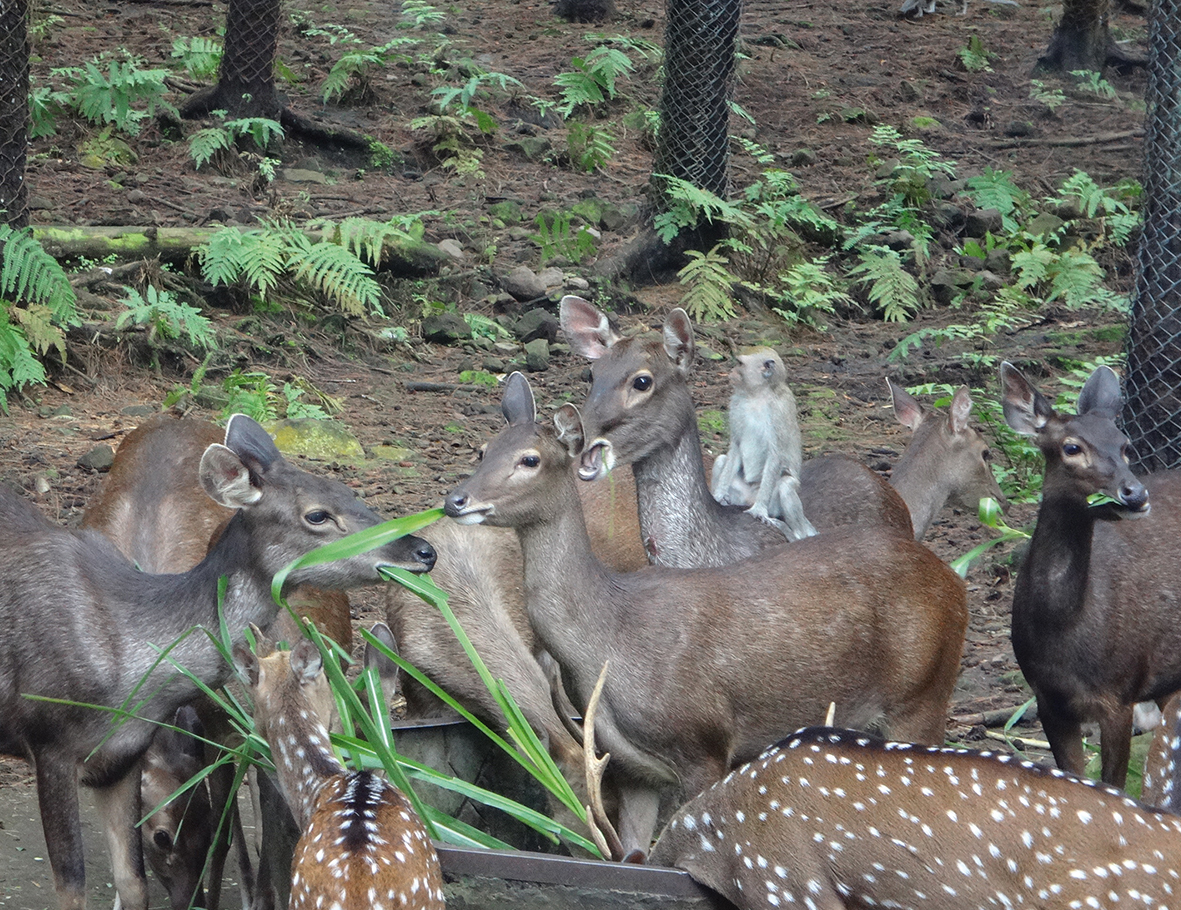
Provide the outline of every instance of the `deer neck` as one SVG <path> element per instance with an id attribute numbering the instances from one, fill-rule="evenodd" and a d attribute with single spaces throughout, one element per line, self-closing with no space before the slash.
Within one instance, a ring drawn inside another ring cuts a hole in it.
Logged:
<path id="1" fill-rule="evenodd" d="M 327 782 L 343 774 L 344 770 L 330 748 L 327 729 L 306 706 L 298 705 L 292 710 L 284 711 L 274 718 L 268 736 L 280 787 L 301 831 L 305 831 L 313 815 L 320 792 Z"/>
<path id="2" fill-rule="evenodd" d="M 916 436 L 891 473 L 891 484 L 907 505 L 913 526 L 915 539 L 921 539 L 950 496 L 950 486 L 946 478 L 942 477 L 938 468 L 927 459 L 921 459 L 913 456 L 919 441 Z"/>
<path id="3" fill-rule="evenodd" d="M 694 430 L 682 434 L 669 446 L 662 447 L 632 466 L 636 483 L 641 535 L 654 564 L 683 568 L 723 564 L 716 555 L 718 530 L 724 519 L 725 508 L 714 499 L 708 487 L 698 434 Z"/>
<path id="4" fill-rule="evenodd" d="M 1037 524 L 1024 562 L 1018 576 L 1013 605 L 1015 632 L 1018 625 L 1063 626 L 1070 624 L 1081 610 L 1089 582 L 1095 515 L 1084 500 L 1074 495 L 1046 489 L 1038 514 Z"/>

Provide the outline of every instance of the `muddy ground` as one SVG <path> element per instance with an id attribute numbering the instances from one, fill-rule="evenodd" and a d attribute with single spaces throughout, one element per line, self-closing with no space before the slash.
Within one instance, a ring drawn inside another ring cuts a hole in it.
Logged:
<path id="1" fill-rule="evenodd" d="M 340 417 L 369 453 L 389 444 L 405 449 L 397 459 L 311 465 L 355 485 L 369 503 L 391 516 L 430 507 L 473 465 L 477 448 L 499 428 L 498 391 L 459 382 L 459 371 L 482 368 L 483 352 L 422 342 L 417 334 L 424 301 L 494 316 L 491 296 L 514 265 L 540 266 L 537 247 L 528 240 L 534 214 L 592 197 L 626 208 L 639 204 L 653 165 L 640 131 L 618 126 L 615 158 L 591 175 L 507 148 L 511 138 L 539 137 L 560 149 L 562 131 L 513 120 L 514 95 L 486 102 L 505 126 L 483 146 L 483 179 L 459 178 L 442 167 L 408 121 L 426 112 L 430 89 L 444 80 L 419 64 L 392 64 L 373 75 L 369 96 L 351 104 L 322 104 L 316 89 L 341 48 L 305 33 L 307 24 L 345 26 L 366 46 L 402 34 L 388 5 L 332 0 L 312 7 L 289 1 L 286 12 L 302 14 L 305 34 L 286 24 L 279 45 L 291 107 L 303 115 L 366 132 L 396 152 L 392 164 L 375 168 L 362 157 L 290 142 L 278 180 L 260 190 L 245 172 L 195 171 L 184 144 L 167 139 L 151 121 L 129 143 L 138 158 L 95 168 L 85 163 L 81 144 L 98 131 L 74 120 L 60 120 L 57 134 L 32 143 L 28 177 L 35 224 L 201 226 L 218 223 L 252 224 L 258 216 L 385 218 L 424 210 L 427 241 L 456 240 L 465 256 L 446 281 L 388 283 L 390 323 L 407 329 L 409 344 L 382 340 L 382 323 L 340 319 L 310 307 L 256 314 L 212 308 L 224 345 L 205 381 L 213 384 L 233 368 L 263 370 L 279 383 L 299 377 L 344 403 Z M 1057 6 L 946 3 L 919 22 L 900 19 L 891 3 L 748 2 L 735 101 L 754 118 L 733 125 L 791 167 L 805 195 L 833 215 L 878 204 L 869 122 L 893 124 L 957 164 L 960 177 L 1003 168 L 1037 198 L 1050 194 L 1078 167 L 1105 186 L 1140 174 L 1143 72 L 1107 73 L 1117 98 L 1104 101 L 1063 84 L 1064 102 L 1054 113 L 1030 98 L 1030 71 L 1049 37 Z M 825 333 L 787 325 L 768 312 L 746 312 L 701 332 L 708 351 L 696 372 L 694 389 L 709 449 L 723 452 L 727 370 L 737 345 L 772 342 L 784 356 L 800 405 L 807 455 L 842 452 L 888 474 L 908 435 L 891 417 L 884 378 L 969 385 L 996 399 L 995 366 L 968 366 L 955 347 L 925 349 L 901 364 L 886 359 L 900 337 L 916 327 L 884 324 L 868 312 L 851 309 L 836 316 Z M 76 343 L 48 386 L 9 399 L 9 413 L 0 418 L 0 479 L 28 492 L 55 521 L 74 525 L 103 478 L 78 461 L 98 444 L 112 445 L 179 385 L 189 385 L 200 358 L 189 353 L 150 361 L 141 343 Z M 474 0 L 444 9 L 446 40 L 435 60 L 453 64 L 465 59 L 522 81 L 521 94 L 555 98 L 553 79 L 591 46 L 582 37 L 596 31 L 661 41 L 664 9 L 652 0 L 621 1 L 619 19 L 602 27 L 555 21 L 548 4 L 526 0 Z M 36 4 L 37 17 L 60 16 L 34 43 L 33 78 L 45 85 L 55 67 L 80 65 L 97 54 L 126 49 L 156 66 L 168 66 L 174 36 L 210 36 L 224 21 L 224 3 L 55 1 Z M 997 548 L 968 574 L 972 620 L 952 716 L 961 719 L 1018 705 L 1026 699 L 1008 640 L 1009 548 Z M 0 763 L 0 906 L 31 909 L 55 906 L 27 765 Z M 1025 363 L 1040 375 L 1055 376 L 1070 362 L 1117 354 L 1121 343 L 1115 317 L 1050 309 L 977 352 Z M 678 285 L 615 289 L 608 297 L 624 328 L 655 326 L 681 296 Z M 547 370 L 531 377 L 542 407 L 585 396 L 585 364 L 558 347 Z M 990 535 L 971 517 L 946 511 L 926 541 L 944 560 L 957 557 Z M 608 110 L 612 125 L 656 103 L 655 67 L 642 63 Z M 93 844 L 90 867 L 95 906 L 110 898 L 104 850 Z M 1122 12 L 1113 21 L 1116 37 L 1143 51 L 1144 18 Z M 957 53 L 974 35 L 991 55 L 989 70 L 967 71 Z M 1129 290 L 1131 258 L 1119 253 L 1104 261 L 1112 288 Z M 600 259 L 621 248 L 639 229 L 627 221 L 600 239 Z M 112 292 L 83 297 L 88 320 L 109 322 Z M 488 217 L 490 205 L 517 201 L 525 218 L 516 228 Z M 752 158 L 735 154 L 732 181 L 741 188 L 757 173 Z M 928 308 L 916 320 L 918 326 L 964 321 L 964 314 Z M 380 593 L 355 597 L 357 621 L 377 615 Z M 952 721 L 949 736 L 978 742 L 984 728 Z M 457 385 L 452 391 L 408 392 L 407 379 Z M 1034 505 L 1015 504 L 1007 520 L 1016 527 L 1033 521 Z M 177 104 L 192 84 L 180 75 L 171 83 Z M 945 235 L 939 256 L 951 257 L 959 238 Z M 216 411 L 197 405 L 193 414 L 213 418 Z"/>

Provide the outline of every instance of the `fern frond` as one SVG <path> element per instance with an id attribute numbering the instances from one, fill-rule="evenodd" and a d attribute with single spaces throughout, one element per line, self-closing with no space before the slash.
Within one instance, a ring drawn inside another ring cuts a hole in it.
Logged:
<path id="1" fill-rule="evenodd" d="M 359 259 L 375 267 L 380 265 L 384 247 L 387 240 L 403 242 L 413 239 L 410 234 L 389 222 L 377 222 L 363 218 L 351 217 L 341 222 L 335 231 L 335 241 Z"/>
<path id="2" fill-rule="evenodd" d="M 380 288 L 373 276 L 373 271 L 345 248 L 330 242 L 320 242 L 310 245 L 297 256 L 293 257 L 291 263 L 295 276 L 326 295 L 336 300 L 345 311 L 352 315 L 363 316 L 370 312 L 381 315 Z"/>
<path id="3" fill-rule="evenodd" d="M 18 230 L 0 223 L 0 258 L 4 259 L 0 272 L 0 297 L 10 300 L 45 304 L 57 322 L 68 325 L 77 323 L 76 296 L 67 276 L 57 261 L 48 254 L 27 228 Z"/>
<path id="4" fill-rule="evenodd" d="M 189 152 L 197 170 L 211 161 L 218 152 L 227 151 L 231 148 L 233 139 L 227 129 L 219 127 L 211 127 L 199 131 L 192 136 L 189 141 Z"/>
<path id="5" fill-rule="evenodd" d="M 872 247 L 860 255 L 859 264 L 850 270 L 849 274 L 867 287 L 868 298 L 881 310 L 884 321 L 889 322 L 905 322 L 920 308 L 919 289 L 916 279 L 903 268 L 900 255 L 895 251 L 885 247 Z"/>
<path id="6" fill-rule="evenodd" d="M 735 313 L 730 294 L 734 278 L 729 270 L 729 260 L 718 250 L 720 246 L 716 245 L 706 253 L 692 250 L 685 252 L 690 261 L 677 273 L 680 283 L 688 288 L 681 304 L 694 320 L 701 322 L 734 317 Z"/>

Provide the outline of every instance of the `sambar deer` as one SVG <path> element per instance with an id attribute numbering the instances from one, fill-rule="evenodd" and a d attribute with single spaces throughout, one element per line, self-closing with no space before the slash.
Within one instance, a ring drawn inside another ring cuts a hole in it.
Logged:
<path id="1" fill-rule="evenodd" d="M 94 788 L 105 822 L 117 890 L 123 910 L 145 910 L 147 902 L 140 835 L 140 760 L 157 727 L 200 693 L 198 684 L 175 668 L 181 666 L 210 687 L 225 683 L 232 671 L 204 630 L 218 630 L 221 621 L 236 635 L 250 622 L 267 624 L 278 611 L 269 589 L 275 572 L 318 546 L 381 521 L 342 483 L 306 473 L 285 461 L 260 425 L 240 413 L 230 418 L 223 443 L 207 446 L 200 463 L 200 482 L 210 498 L 237 511 L 204 560 L 187 574 L 160 575 L 141 572 L 99 533 L 56 528 L 19 495 L 0 489 L 0 735 L 0 742 L 34 761 L 43 827 L 59 900 L 65 910 L 85 907 L 84 872 L 77 784 Z M 363 555 L 293 572 L 289 582 L 343 588 L 380 581 L 379 568 L 390 565 L 425 573 L 434 565 L 435 552 L 422 540 L 409 535 Z M 66 605 L 57 621 L 33 606 L 49 599 Z M 134 713 L 113 726 L 110 713 L 90 706 Z M 225 578 L 224 599 L 219 609 L 219 580 Z"/>
<path id="2" fill-rule="evenodd" d="M 948 699 L 957 676 L 967 618 L 964 583 L 935 556 L 908 536 L 849 530 L 799 541 L 729 566 L 694 571 L 652 567 L 621 574 L 606 569 L 592 554 L 571 467 L 586 439 L 577 409 L 567 404 L 555 414 L 555 430 L 537 424 L 532 389 L 517 372 L 508 378 L 502 407 L 509 426 L 489 442 L 477 471 L 445 498 L 445 511 L 458 521 L 515 528 L 524 555 L 526 604 L 539 639 L 562 667 L 574 705 L 584 710 L 605 659 L 612 661 L 600 709 L 599 730 L 613 758 L 610 771 L 620 798 L 620 835 L 627 851 L 648 851 L 662 794 L 671 791 L 691 796 L 804 721 L 822 716 L 830 702 L 856 726 L 880 723 L 892 734 L 934 744 L 943 740 Z"/>

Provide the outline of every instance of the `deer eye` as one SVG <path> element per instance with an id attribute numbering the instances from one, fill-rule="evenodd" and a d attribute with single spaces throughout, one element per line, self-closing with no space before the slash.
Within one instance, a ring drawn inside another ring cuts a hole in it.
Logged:
<path id="1" fill-rule="evenodd" d="M 992 454 L 989 449 L 985 449 L 981 455 L 982 459 L 986 462 L 991 462 L 992 458 Z"/>
<path id="2" fill-rule="evenodd" d="M 1077 443 L 1063 443 L 1062 450 L 1063 454 L 1068 457 L 1076 457 L 1082 453 L 1082 446 Z"/>
<path id="3" fill-rule="evenodd" d="M 646 392 L 652 387 L 653 379 L 650 375 L 645 374 L 637 376 L 633 381 L 632 384 L 633 389 L 640 392 Z"/>
<path id="4" fill-rule="evenodd" d="M 321 525 L 329 521 L 331 518 L 330 514 L 324 510 L 313 510 L 305 514 L 305 521 L 312 525 Z"/>
<path id="5" fill-rule="evenodd" d="M 532 469 L 540 466 L 541 460 L 539 456 L 535 454 L 530 454 L 522 457 L 519 463 L 523 466 Z"/>

